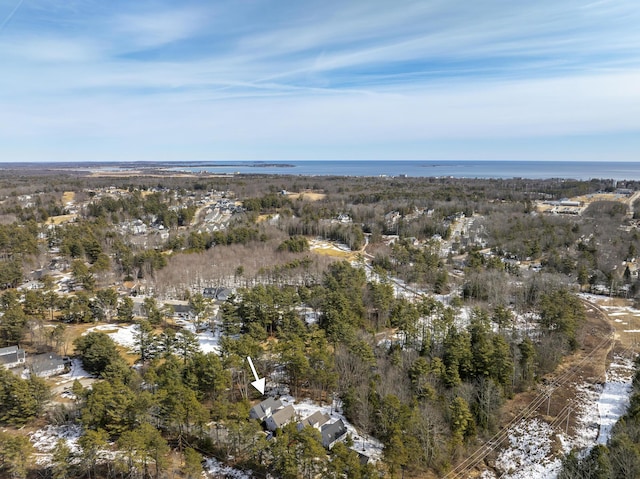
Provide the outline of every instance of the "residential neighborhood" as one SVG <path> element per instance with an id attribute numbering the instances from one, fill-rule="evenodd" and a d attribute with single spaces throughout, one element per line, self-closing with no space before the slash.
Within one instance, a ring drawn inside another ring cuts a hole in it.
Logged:
<path id="1" fill-rule="evenodd" d="M 62 193 L 42 191 L 1 200 L 0 213 L 45 214 L 34 208 L 50 197 L 52 216 L 0 226 L 0 245 L 4 252 L 0 299 L 0 327 L 4 425 L 17 429 L 60 413 L 66 444 L 77 449 L 75 474 L 108 467 L 109 461 L 89 462 L 89 450 L 76 445 L 95 433 L 108 438 L 100 454 L 113 453 L 133 475 L 141 463 L 126 460 L 126 440 L 137 440 L 137 448 L 146 448 L 143 432 L 180 455 L 179 441 L 188 441 L 195 453 L 234 470 L 277 471 L 278 477 L 320 476 L 334 469 L 353 468 L 353 478 L 454 473 L 463 478 L 471 471 L 489 473 L 485 455 L 472 462 L 465 459 L 494 433 L 506 437 L 483 451 L 499 458 L 495 469 L 510 475 L 508 431 L 542 421 L 578 447 L 589 412 L 603 401 L 596 391 L 610 376 L 588 373 L 625 365 L 623 381 L 631 381 L 633 368 L 627 366 L 640 325 L 637 251 L 635 186 L 630 183 L 627 193 L 601 191 L 609 184 L 574 184 L 571 197 L 564 184 L 541 181 L 522 190 L 522 197 L 506 201 L 498 182 L 443 179 L 436 185 L 403 178 L 407 189 L 389 185 L 389 178 L 325 180 L 302 190 L 292 177 L 282 195 L 281 178 L 254 181 L 214 177 L 198 175 L 191 179 L 151 177 L 149 185 L 89 185 L 72 188 L 60 177 Z M 595 193 L 581 200 L 579 215 L 561 215 L 532 203 L 531 197 L 567 204 L 588 186 Z M 560 367 L 582 368 L 584 375 L 548 389 Z M 43 444 L 50 430 L 40 429 L 32 437 L 51 468 L 61 466 Z M 350 192 L 362 182 L 396 199 L 382 201 Z M 519 400 L 539 405 L 516 425 L 509 423 Z M 455 199 L 430 200 L 443 190 L 457 191 Z M 560 454 L 550 450 L 544 460 L 556 465 Z M 620 405 L 629 400 L 629 390 L 621 388 Z M 483 194 L 483 200 L 470 207 L 469 198 Z M 408 201 L 417 189 L 425 199 Z M 623 408 L 610 412 L 619 419 Z M 585 413 L 569 415 L 566 408 Z"/>

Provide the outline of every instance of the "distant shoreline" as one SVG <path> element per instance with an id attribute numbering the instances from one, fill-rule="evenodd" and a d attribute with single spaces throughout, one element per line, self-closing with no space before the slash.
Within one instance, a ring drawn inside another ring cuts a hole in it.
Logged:
<path id="1" fill-rule="evenodd" d="M 120 177 L 137 175 L 165 177 L 170 176 L 195 177 L 212 176 L 259 175 L 291 175 L 303 177 L 331 176 L 342 177 L 434 178 L 497 179 L 525 179 L 570 181 L 608 180 L 617 181 L 640 181 L 640 162 L 505 161 L 501 160 L 370 160 L 314 160 L 262 161 L 216 160 L 212 161 L 94 162 L 21 163 L 0 163 L 0 174 L 38 174 L 47 175 L 64 172 L 83 175 Z"/>

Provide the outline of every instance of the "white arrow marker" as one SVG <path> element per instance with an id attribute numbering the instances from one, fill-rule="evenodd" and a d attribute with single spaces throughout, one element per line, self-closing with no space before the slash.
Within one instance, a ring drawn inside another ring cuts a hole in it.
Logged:
<path id="1" fill-rule="evenodd" d="M 247 359 L 248 361 L 254 376 L 256 380 L 251 383 L 251 385 L 257 389 L 262 395 L 264 394 L 266 379 L 267 378 L 262 378 L 260 379 L 257 373 L 251 358 L 248 355 Z"/>

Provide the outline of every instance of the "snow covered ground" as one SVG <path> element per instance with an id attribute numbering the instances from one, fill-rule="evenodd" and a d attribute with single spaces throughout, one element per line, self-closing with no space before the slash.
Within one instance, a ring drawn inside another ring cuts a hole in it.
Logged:
<path id="1" fill-rule="evenodd" d="M 367 281 L 379 283 L 385 281 L 389 283 L 393 289 L 395 297 L 399 298 L 400 297 L 410 300 L 414 300 L 426 295 L 427 293 L 408 286 L 403 280 L 393 277 L 382 278 L 375 272 L 370 264 L 359 261 L 355 261 L 351 263 L 353 267 L 364 269 Z"/>
<path id="2" fill-rule="evenodd" d="M 72 452 L 79 452 L 80 448 L 77 441 L 81 434 L 82 429 L 80 425 L 73 425 L 69 424 L 60 426 L 48 425 L 41 429 L 35 432 L 31 436 L 31 441 L 36 450 L 40 452 L 48 453 L 52 452 L 55 447 L 58 440 L 64 440 Z"/>
<path id="3" fill-rule="evenodd" d="M 499 478 L 520 479 L 554 479 L 560 470 L 561 460 L 551 456 L 551 450 L 554 433 L 553 429 L 546 423 L 537 419 L 528 421 L 522 421 L 511 428 L 508 436 L 509 446 L 500 453 L 496 461 L 497 469 L 504 472 Z M 497 476 L 489 474 L 484 474 L 483 479 L 488 479 Z"/>
<path id="4" fill-rule="evenodd" d="M 135 352 L 136 339 L 135 339 L 138 328 L 136 324 L 127 325 L 105 324 L 88 329 L 84 334 L 94 331 L 101 331 L 106 333 L 115 343 L 124 347 L 131 352 Z M 195 334 L 202 352 L 205 353 L 213 352 L 217 354 L 220 352 L 219 345 L 221 336 L 218 328 L 216 327 L 214 332 L 208 330 L 195 333 L 195 325 L 191 322 L 183 320 L 179 320 L 175 322 L 185 329 L 190 331 Z"/>
<path id="5" fill-rule="evenodd" d="M 37 464 L 43 466 L 47 466 L 51 464 L 53 451 L 58 441 L 63 440 L 69 448 L 72 454 L 79 454 L 81 451 L 78 441 L 82 434 L 82 427 L 79 425 L 70 424 L 60 425 L 61 426 L 49 425 L 29 435 L 35 450 Z M 249 473 L 226 466 L 213 458 L 210 458 L 205 461 L 204 471 L 215 477 L 221 477 L 237 479 L 251 479 L 253 476 Z M 109 451 L 103 451 L 100 455 L 105 459 L 110 458 L 114 456 L 113 452 Z"/>
<path id="6" fill-rule="evenodd" d="M 177 320 L 176 324 L 196 335 L 201 351 L 205 354 L 211 352 L 218 354 L 220 353 L 220 347 L 219 347 L 221 336 L 220 328 L 216 325 L 213 331 L 208 330 L 197 332 L 195 326 L 192 322 L 185 320 Z"/>
<path id="7" fill-rule="evenodd" d="M 82 429 L 79 425 L 66 424 L 60 426 L 48 425 L 41 429 L 36 431 L 29 436 L 36 452 L 36 462 L 40 465 L 50 465 L 53 451 L 59 439 L 64 441 L 69 448 L 71 452 L 75 454 L 80 452 L 80 448 L 78 444 L 78 440 L 81 435 Z"/>
<path id="8" fill-rule="evenodd" d="M 61 384 L 78 379 L 86 378 L 90 378 L 93 376 L 85 370 L 84 370 L 81 359 L 74 358 L 71 362 L 71 366 L 69 372 L 59 376 L 56 376 L 57 384 Z"/>
<path id="9" fill-rule="evenodd" d="M 222 477 L 230 479 L 250 479 L 254 476 L 249 472 L 242 471 L 225 465 L 217 460 L 212 458 L 206 459 L 204 468 L 205 472 L 217 478 Z"/>
<path id="10" fill-rule="evenodd" d="M 135 335 L 138 329 L 137 324 L 124 325 L 108 324 L 104 324 L 90 328 L 82 335 L 85 335 L 91 332 L 104 332 L 117 344 L 121 345 L 129 350 L 133 351 L 135 347 Z"/>
<path id="11" fill-rule="evenodd" d="M 585 384 L 579 387 L 572 408 L 573 413 L 577 415 L 575 431 L 566 435 L 564 420 L 556 421 L 554 427 L 536 418 L 521 421 L 509 429 L 508 436 L 509 445 L 500 452 L 496 461 L 496 467 L 501 472 L 500 479 L 555 479 L 561 468 L 561 457 L 552 455 L 552 444 L 558 440 L 561 451 L 565 454 L 576 448 L 586 454 L 595 444 L 606 444 L 610 437 L 613 425 L 625 412 L 628 405 L 634 368 L 633 362 L 627 358 L 615 356 L 606 373 L 606 383 L 602 386 Z M 498 477 L 491 471 L 485 471 L 481 478 L 486 479 L 494 479 Z"/>
<path id="12" fill-rule="evenodd" d="M 606 444 L 611 435 L 611 431 L 614 425 L 617 421 L 625 412 L 629 404 L 630 395 L 632 391 L 632 379 L 634 372 L 634 367 L 633 362 L 626 358 L 617 357 L 611 364 L 606 375 L 606 381 L 604 387 L 597 404 L 599 416 L 600 431 L 597 440 L 597 444 Z"/>

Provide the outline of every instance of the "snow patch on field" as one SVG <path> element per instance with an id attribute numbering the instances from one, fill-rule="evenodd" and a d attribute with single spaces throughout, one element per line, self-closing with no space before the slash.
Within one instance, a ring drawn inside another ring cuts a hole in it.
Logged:
<path id="1" fill-rule="evenodd" d="M 134 324 L 123 326 L 124 325 L 104 324 L 88 329 L 84 334 L 95 331 L 105 332 L 115 343 L 125 348 L 132 353 L 136 353 L 136 335 L 138 332 L 138 325 Z M 188 330 L 195 334 L 201 351 L 205 354 L 211 352 L 219 355 L 220 349 L 219 345 L 221 334 L 217 327 L 214 332 L 208 330 L 196 333 L 194 323 L 182 320 L 176 322 L 184 329 Z"/>
<path id="2" fill-rule="evenodd" d="M 213 458 L 208 458 L 205 462 L 205 472 L 212 476 L 217 478 L 222 477 L 230 479 L 250 479 L 254 476 L 250 472 L 242 471 L 225 465 Z"/>
<path id="3" fill-rule="evenodd" d="M 115 343 L 124 347 L 131 351 L 135 350 L 135 336 L 138 331 L 138 327 L 135 323 L 127 326 L 107 324 L 103 324 L 89 329 L 82 335 L 85 335 L 91 332 L 105 332 Z"/>
<path id="4" fill-rule="evenodd" d="M 632 361 L 626 358 L 615 357 L 606 374 L 606 383 L 598 401 L 597 407 L 599 415 L 600 432 L 597 439 L 597 444 L 606 444 L 610 437 L 612 428 L 617 421 L 625 412 L 629 404 L 629 401 L 632 390 L 632 380 L 634 372 L 634 366 Z"/>
<path id="5" fill-rule="evenodd" d="M 219 345 L 221 336 L 219 332 L 204 331 L 197 334 L 197 338 L 199 345 L 201 351 L 206 354 L 211 353 L 220 354 L 220 347 Z"/>
<path id="6" fill-rule="evenodd" d="M 131 351 L 135 349 L 136 342 L 135 337 L 139 332 L 139 327 L 135 324 L 133 325 L 123 326 L 118 328 L 117 332 L 108 333 L 108 334 L 114 342 L 126 348 Z"/>
<path id="7" fill-rule="evenodd" d="M 94 377 L 84 369 L 82 362 L 80 359 L 75 358 L 71 360 L 71 364 L 69 372 L 58 376 L 54 378 L 56 380 L 56 384 L 63 384 L 77 379 L 88 378 Z"/>
<path id="8" fill-rule="evenodd" d="M 82 434 L 82 427 L 74 424 L 56 425 L 48 425 L 41 429 L 36 431 L 30 435 L 30 439 L 37 453 L 36 458 L 36 462 L 40 465 L 46 466 L 51 464 L 53 451 L 58 441 L 63 440 L 69 448 L 72 454 L 78 454 L 82 451 L 78 444 L 78 440 Z"/>
<path id="9" fill-rule="evenodd" d="M 619 356 L 615 356 L 606 373 L 606 381 L 604 385 L 584 384 L 577 387 L 575 400 L 573 400 L 571 414 L 576 414 L 576 423 L 574 431 L 569 430 L 569 435 L 564 433 L 566 413 L 555 420 L 555 428 L 540 419 L 522 421 L 509 429 L 508 437 L 509 445 L 500 452 L 496 461 L 496 469 L 501 473 L 500 478 L 509 479 L 555 479 L 561 468 L 561 455 L 553 456 L 552 446 L 555 440 L 559 441 L 562 452 L 567 453 L 574 449 L 580 450 L 582 454 L 587 454 L 595 444 L 606 444 L 610 438 L 612 427 L 627 409 L 632 388 L 632 379 L 634 372 L 634 365 L 631 360 Z M 482 479 L 493 479 L 497 476 L 492 472 L 487 471 L 482 475 Z"/>
<path id="10" fill-rule="evenodd" d="M 508 479 L 550 479 L 556 477 L 561 467 L 561 460 L 551 456 L 552 439 L 555 433 L 551 426 L 540 420 L 535 419 L 528 421 L 522 421 L 511 428 L 508 436 L 509 446 L 500 453 L 496 461 L 496 468 L 502 472 L 501 478 Z"/>
<path id="11" fill-rule="evenodd" d="M 567 444 L 567 448 L 590 449 L 595 443 L 599 430 L 598 402 L 603 389 L 602 385 L 590 384 L 582 384 L 577 387 L 576 394 L 576 400 L 574 404 L 576 418 L 575 435 L 570 438 L 566 438 Z"/>
<path id="12" fill-rule="evenodd" d="M 196 337 L 201 351 L 206 354 L 212 352 L 216 354 L 220 354 L 220 341 L 222 334 L 218 325 L 215 326 L 213 331 L 209 330 L 201 331 L 197 332 L 195 325 L 192 321 L 182 320 L 176 320 L 176 324 L 196 335 Z"/>

